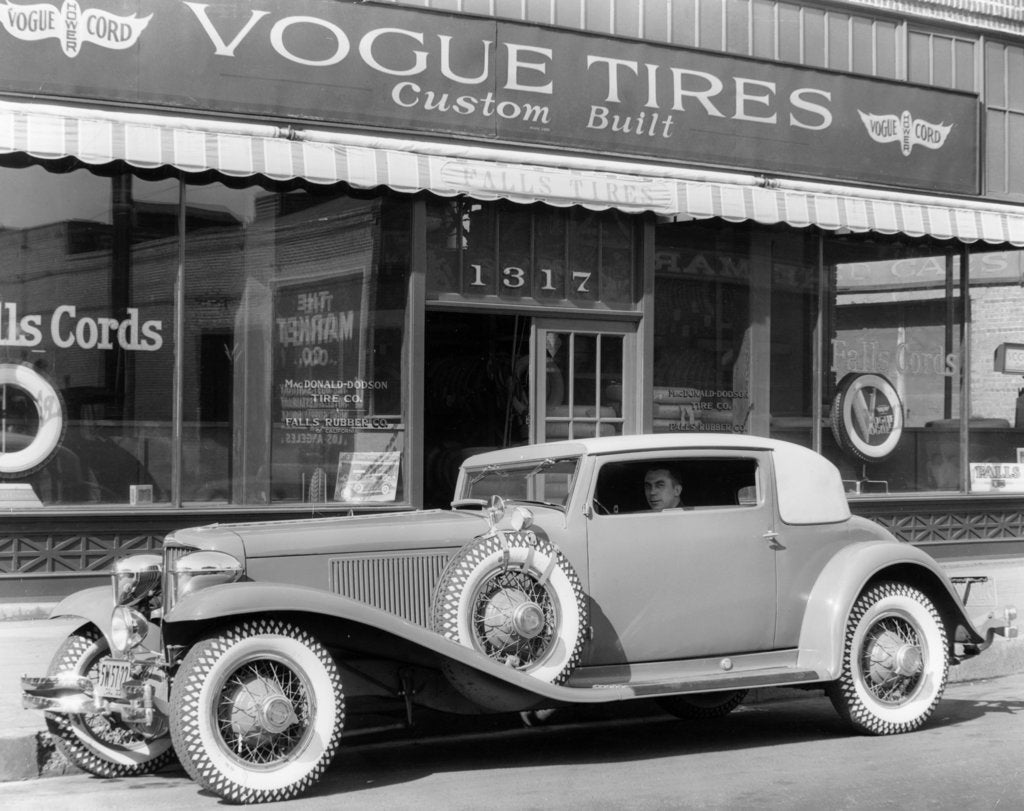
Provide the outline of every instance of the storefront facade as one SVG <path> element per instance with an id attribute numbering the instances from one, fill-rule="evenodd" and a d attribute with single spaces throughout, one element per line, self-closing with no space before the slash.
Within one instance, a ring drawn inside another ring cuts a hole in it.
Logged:
<path id="1" fill-rule="evenodd" d="M 629 4 L 640 16 L 601 3 L 487 4 L 459 9 L 321 0 L 204 3 L 109 0 L 93 7 L 7 3 L 0 12 L 0 388 L 3 394 L 0 440 L 0 600 L 53 597 L 102 578 L 117 555 L 156 547 L 170 528 L 219 521 L 446 506 L 459 462 L 474 450 L 554 439 L 639 432 L 722 431 L 784 437 L 821 451 L 841 467 L 853 508 L 940 556 L 1021 555 L 1024 535 L 1024 292 L 1024 179 L 1013 169 L 1024 113 L 1024 40 L 1009 17 L 960 23 L 893 16 L 879 3 L 706 2 Z"/>

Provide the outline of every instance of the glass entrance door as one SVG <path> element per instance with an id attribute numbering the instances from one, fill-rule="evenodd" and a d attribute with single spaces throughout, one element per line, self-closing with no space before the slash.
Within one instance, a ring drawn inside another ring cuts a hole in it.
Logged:
<path id="1" fill-rule="evenodd" d="M 536 442 L 627 434 L 636 432 L 637 388 L 636 326 L 630 323 L 601 323 L 536 319 L 534 327 L 532 384 L 533 438 Z"/>

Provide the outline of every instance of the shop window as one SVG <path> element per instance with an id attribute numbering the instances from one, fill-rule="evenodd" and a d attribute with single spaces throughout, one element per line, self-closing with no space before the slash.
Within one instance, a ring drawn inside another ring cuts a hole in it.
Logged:
<path id="1" fill-rule="evenodd" d="M 960 425 L 964 362 L 960 327 L 964 316 L 960 298 L 961 266 L 958 246 L 865 238 L 824 238 L 824 271 L 835 293 L 830 297 L 825 395 L 829 430 L 822 432 L 822 451 L 838 464 L 850 493 L 873 494 L 959 490 L 964 480 L 960 462 Z M 984 420 L 987 415 L 972 413 L 972 432 L 976 418 Z"/>
<path id="2" fill-rule="evenodd" d="M 386 199 L 354 198 L 334 191 L 270 190 L 256 187 L 235 190 L 214 184 L 186 187 L 189 211 L 207 209 L 232 212 L 225 222 L 210 222 L 188 233 L 185 248 L 186 316 L 184 346 L 182 503 L 188 504 L 367 506 L 378 508 L 406 501 L 405 428 L 403 363 L 409 259 L 409 206 Z"/>
<path id="3" fill-rule="evenodd" d="M 57 174 L 33 167 L 4 170 L 0 209 L 3 294 L 0 304 L 0 499 L 9 507 L 72 506 L 98 504 L 388 506 L 406 501 L 404 351 L 410 244 L 409 205 L 382 198 L 353 198 L 337 192 L 224 187 L 218 184 L 186 186 L 183 218 L 179 180 L 147 181 L 126 172 L 103 177 L 81 169 Z M 175 284 L 181 272 L 184 308 L 178 312 Z M 184 341 L 174 346 L 179 323 Z"/>
<path id="4" fill-rule="evenodd" d="M 750 394 L 751 296 L 752 264 L 749 231 L 725 225 L 661 226 L 656 234 L 653 432 L 708 431 L 746 432 L 752 402 Z"/>
<path id="5" fill-rule="evenodd" d="M 1006 251 L 972 252 L 969 270 L 970 352 L 970 418 L 968 428 L 966 486 L 971 492 L 992 493 L 1024 493 L 1024 324 L 1020 315 L 1024 306 L 1024 251 Z"/>
<path id="6" fill-rule="evenodd" d="M 0 386 L 3 398 L 2 435 L 0 442 L 0 495 L 7 505 L 21 507 L 164 503 L 172 498 L 172 433 L 174 346 L 174 281 L 178 260 L 178 182 L 148 182 L 124 173 L 101 177 L 83 169 L 57 174 L 35 167 L 1 169 L 3 193 L 0 197 L 0 271 L 3 281 L 0 308 Z"/>
<path id="7" fill-rule="evenodd" d="M 819 268 L 819 235 L 812 231 L 773 232 L 767 239 L 766 260 L 770 266 L 770 287 L 757 290 L 755 321 L 767 314 L 769 327 L 768 334 L 769 380 L 760 383 L 757 398 L 769 402 L 769 435 L 812 447 L 815 440 L 815 344 L 819 333 L 820 295 L 822 280 Z"/>

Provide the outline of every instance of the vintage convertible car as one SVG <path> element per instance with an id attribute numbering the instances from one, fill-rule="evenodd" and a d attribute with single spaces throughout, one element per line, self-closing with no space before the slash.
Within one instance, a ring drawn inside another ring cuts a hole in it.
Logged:
<path id="1" fill-rule="evenodd" d="M 603 438 L 514 448 L 472 456 L 461 466 L 453 509 L 200 527 L 170 534 L 160 556 L 140 555 L 120 560 L 112 573 L 113 587 L 87 590 L 62 601 L 53 615 L 82 617 L 82 623 L 56 653 L 47 676 L 23 681 L 24 704 L 47 712 L 48 726 L 70 761 L 100 776 L 150 773 L 177 757 L 196 782 L 232 803 L 292 798 L 318 781 L 342 742 L 346 705 L 388 698 L 411 717 L 416 706 L 455 713 L 524 712 L 559 706 L 653 699 L 679 717 L 721 716 L 737 706 L 749 688 L 782 685 L 823 687 L 840 714 L 862 733 L 889 734 L 915 730 L 929 718 L 945 687 L 949 665 L 982 652 L 997 634 L 1016 635 L 1012 607 L 969 616 L 955 585 L 928 555 L 849 511 L 839 473 L 824 457 L 792 444 L 750 436 L 693 434 Z M 671 500 L 659 503 L 645 491 L 659 485 Z"/>

